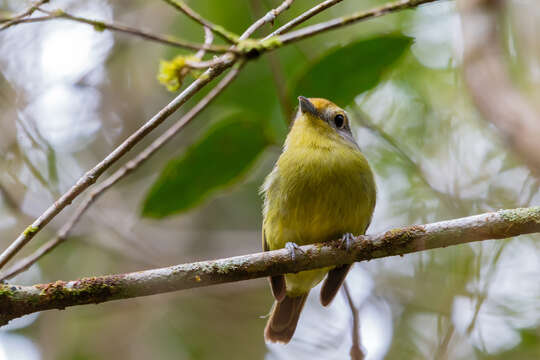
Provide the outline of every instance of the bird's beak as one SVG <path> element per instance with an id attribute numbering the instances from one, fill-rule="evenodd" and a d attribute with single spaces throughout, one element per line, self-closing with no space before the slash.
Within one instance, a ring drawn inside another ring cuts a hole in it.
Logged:
<path id="1" fill-rule="evenodd" d="M 304 114 L 308 113 L 313 115 L 318 117 L 318 113 L 315 107 L 306 97 L 300 96 L 298 98 L 300 111 Z"/>

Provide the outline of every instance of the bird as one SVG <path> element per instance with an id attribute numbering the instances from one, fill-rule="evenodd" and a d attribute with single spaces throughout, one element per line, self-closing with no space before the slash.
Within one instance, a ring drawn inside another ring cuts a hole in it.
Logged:
<path id="1" fill-rule="evenodd" d="M 372 170 L 353 137 L 347 113 L 328 99 L 299 97 L 298 109 L 284 144 L 282 153 L 260 189 L 264 201 L 263 208 L 262 245 L 264 251 L 288 248 L 293 259 L 300 246 L 310 244 L 340 239 L 348 250 L 355 235 L 364 234 L 371 221 L 376 201 L 376 187 Z M 265 342 L 288 343 L 293 336 L 302 310 L 310 290 L 325 278 L 320 294 L 320 301 L 323 306 L 330 304 L 340 288 L 351 266 L 345 265 L 330 267 L 268 277 L 275 301 L 264 331 Z"/>

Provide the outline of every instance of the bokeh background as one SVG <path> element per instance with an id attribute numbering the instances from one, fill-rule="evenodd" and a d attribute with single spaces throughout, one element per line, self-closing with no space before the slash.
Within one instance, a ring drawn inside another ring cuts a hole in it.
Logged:
<path id="1" fill-rule="evenodd" d="M 257 191 L 278 156 L 298 95 L 337 94 L 330 98 L 346 108 L 353 120 L 353 132 L 374 169 L 379 190 L 377 207 L 369 233 L 400 226 L 443 220 L 495 210 L 540 204 L 539 181 L 504 142 L 496 129 L 481 118 L 470 99 L 461 69 L 463 46 L 460 18 L 453 1 L 442 1 L 334 31 L 283 48 L 249 63 L 235 82 L 219 99 L 151 160 L 104 195 L 87 213 L 68 241 L 12 282 L 26 284 L 130 271 L 260 251 L 261 201 Z M 174 97 L 156 79 L 160 62 L 184 52 L 121 34 L 95 31 L 91 26 L 63 20 L 46 22 L 14 26 L 0 33 L 0 243 L 4 249 L 26 226 L 89 169 Z M 369 359 L 540 359 L 540 250 L 537 235 L 513 239 L 478 243 L 356 264 L 347 280 L 360 315 L 361 343 Z M 265 278 L 251 281 L 30 315 L 0 329 L 0 359 L 32 360 L 37 359 L 347 359 L 351 345 L 352 323 L 351 308 L 341 294 L 328 309 L 318 305 L 318 289 L 312 292 L 293 340 L 288 346 L 265 346 L 262 333 L 272 300 Z M 208 128 L 239 113 L 261 125 L 267 141 L 253 163 L 229 185 L 213 192 L 182 213 L 160 219 L 143 218 L 140 212 L 147 193 L 166 164 L 204 137 Z M 540 102 L 540 7 L 535 0 L 508 1 L 499 29 L 504 33 L 505 56 L 515 84 L 532 103 Z M 161 1 L 51 0 L 48 9 L 60 8 L 85 17 L 119 22 L 200 42 L 203 35 L 200 27 Z M 205 17 L 240 34 L 253 20 L 280 2 L 273 0 L 229 1 L 203 0 L 187 2 Z M 313 23 L 384 3 L 376 0 L 344 1 L 308 22 Z M 53 221 L 25 250 L 25 255 L 50 238 L 74 210 L 72 205 Z M 0 16 L 22 11 L 29 4 L 18 0 L 0 0 Z M 181 116 L 187 105 L 126 156 L 126 161 Z M 297 0 L 273 28 L 313 5 L 313 1 Z M 273 29 L 268 25 L 256 34 L 261 37 Z"/>

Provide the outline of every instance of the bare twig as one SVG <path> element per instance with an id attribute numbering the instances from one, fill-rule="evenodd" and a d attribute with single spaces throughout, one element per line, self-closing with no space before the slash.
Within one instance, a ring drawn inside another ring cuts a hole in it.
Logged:
<path id="1" fill-rule="evenodd" d="M 276 8 L 271 10 L 266 14 L 254 23 L 245 31 L 244 35 L 244 39 L 250 36 L 258 29 L 262 26 L 267 23 L 273 23 L 275 19 L 279 14 L 288 9 L 294 0 L 285 0 Z"/>
<path id="2" fill-rule="evenodd" d="M 179 10 L 192 19 L 205 27 L 210 28 L 214 32 L 219 35 L 232 44 L 237 43 L 238 37 L 234 34 L 226 30 L 221 26 L 216 25 L 205 19 L 187 5 L 183 1 L 179 0 L 163 0 L 172 6 Z"/>
<path id="3" fill-rule="evenodd" d="M 12 22 L 11 26 L 18 24 L 27 23 L 35 23 L 59 18 L 56 16 L 48 15 L 46 16 L 42 16 L 28 17 L 17 19 L 9 20 Z M 0 27 L 0 31 L 1 31 L 7 28 L 4 28 Z"/>
<path id="4" fill-rule="evenodd" d="M 204 34 L 205 32 L 204 41 L 204 45 L 206 46 L 210 46 L 214 40 L 213 33 L 208 27 L 204 27 Z M 207 51 L 203 48 L 198 51 L 195 56 L 200 59 L 202 59 L 204 56 L 206 52 Z"/>
<path id="5" fill-rule="evenodd" d="M 119 24 L 106 22 L 106 21 L 90 19 L 73 15 L 62 10 L 58 10 L 50 11 L 39 8 L 39 11 L 49 15 L 49 16 L 41 18 L 43 21 L 53 19 L 65 19 L 87 24 L 93 26 L 96 30 L 101 31 L 106 29 L 108 30 L 120 32 L 128 34 L 148 40 L 171 46 L 194 50 L 204 50 L 216 53 L 224 53 L 230 51 L 229 47 L 225 46 L 193 43 L 185 40 L 179 39 L 169 35 L 161 35 L 152 33 L 141 29 Z"/>
<path id="6" fill-rule="evenodd" d="M 540 178 L 540 114 L 527 100 L 513 84 L 504 60 L 499 14 L 503 5 L 503 1 L 485 0 L 475 1 L 458 1 L 461 14 L 464 39 L 464 64 L 463 68 L 466 82 L 476 106 L 485 119 L 491 122 L 499 129 L 510 145 L 527 163 L 536 176 Z"/>
<path id="7" fill-rule="evenodd" d="M 440 0 L 401 0 L 390 3 L 365 11 L 360 11 L 355 13 L 303 28 L 299 30 L 282 35 L 279 37 L 282 44 L 286 44 L 298 41 L 315 35 L 320 33 L 350 25 L 364 20 L 382 16 L 389 13 L 415 7 L 427 3 L 428 3 Z"/>
<path id="8" fill-rule="evenodd" d="M 22 259 L 0 275 L 0 280 L 4 280 L 10 278 L 27 269 L 41 258 L 67 239 L 71 231 L 91 205 L 106 191 L 115 184 L 142 164 L 171 139 L 205 108 L 236 78 L 245 61 L 241 61 L 195 106 L 178 121 L 134 158 L 115 172 L 104 181 L 91 190 L 88 196 L 79 206 L 70 218 L 59 231 L 55 237 L 44 244 L 29 256 Z"/>
<path id="9" fill-rule="evenodd" d="M 300 24 L 308 20 L 319 13 L 332 6 L 344 0 L 326 0 L 298 16 L 285 24 L 264 38 L 265 40 L 270 38 L 274 36 L 280 35 L 290 30 Z"/>
<path id="10" fill-rule="evenodd" d="M 195 69 L 205 69 L 211 67 L 217 66 L 224 60 L 220 57 L 214 57 L 216 58 L 210 60 L 204 61 L 192 61 L 188 59 L 186 59 L 186 63 L 185 63 L 187 67 Z"/>
<path id="11" fill-rule="evenodd" d="M 20 14 L 13 17 L 14 18 L 6 19 L 0 27 L 0 31 L 8 28 L 14 25 L 19 23 L 24 19 L 29 17 L 30 16 L 42 5 L 49 2 L 49 0 L 39 0 L 32 4 L 30 7 Z"/>
<path id="12" fill-rule="evenodd" d="M 13 319 L 29 313 L 51 309 L 130 298 L 199 287 L 264 277 L 350 263 L 450 246 L 459 244 L 490 239 L 500 239 L 540 231 L 540 207 L 506 210 L 435 223 L 406 227 L 392 230 L 374 235 L 359 236 L 352 242 L 350 250 L 342 249 L 338 240 L 325 243 L 302 246 L 293 261 L 288 250 L 284 249 L 217 260 L 205 261 L 118 275 L 110 275 L 88 278 L 67 282 L 62 281 L 46 284 L 30 286 L 22 286 L 6 284 L 0 286 L 0 324 L 4 324 Z"/>
<path id="13" fill-rule="evenodd" d="M 352 329 L 352 345 L 350 350 L 350 354 L 351 360 L 364 360 L 364 354 L 361 348 L 360 343 L 360 335 L 359 331 L 360 327 L 359 318 L 359 312 L 353 301 L 347 282 L 343 282 L 343 291 L 345 295 L 346 299 L 351 310 L 353 320 Z"/>
<path id="14" fill-rule="evenodd" d="M 195 54 L 196 62 L 190 59 L 186 59 L 186 67 L 181 69 L 182 74 L 178 77 L 183 79 L 190 71 L 190 70 L 195 68 L 200 69 L 205 69 L 210 67 L 215 66 L 223 60 L 219 56 L 209 61 L 202 62 L 201 60 L 204 56 L 206 52 L 203 48 Z M 213 32 L 208 27 L 204 27 L 205 36 L 205 40 L 204 45 L 209 46 L 214 41 Z"/>

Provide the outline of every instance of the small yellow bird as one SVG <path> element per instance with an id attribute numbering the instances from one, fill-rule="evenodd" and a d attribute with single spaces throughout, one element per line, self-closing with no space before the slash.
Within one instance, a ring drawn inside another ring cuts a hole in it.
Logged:
<path id="1" fill-rule="evenodd" d="M 342 237 L 343 242 L 349 247 L 353 234 L 364 234 L 371 220 L 376 200 L 376 187 L 371 169 L 352 136 L 346 112 L 328 100 L 317 98 L 307 98 L 299 96 L 299 110 L 285 142 L 284 149 L 271 173 L 267 177 L 261 189 L 264 196 L 263 223 L 263 251 L 288 248 L 293 258 L 296 246 L 332 240 Z M 326 306 L 332 301 L 347 275 L 350 265 L 330 267 L 271 277 L 270 283 L 275 302 L 265 330 L 265 341 L 288 343 L 294 334 L 301 311 L 310 290 L 328 274 L 321 291 L 320 298 L 322 305 Z"/>

